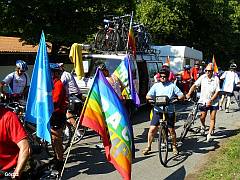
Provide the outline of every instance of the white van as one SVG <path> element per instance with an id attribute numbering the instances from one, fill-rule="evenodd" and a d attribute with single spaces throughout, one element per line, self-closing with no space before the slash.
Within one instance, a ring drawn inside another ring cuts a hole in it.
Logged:
<path id="1" fill-rule="evenodd" d="M 140 54 L 137 54 L 137 58 L 136 59 L 131 56 L 130 62 L 132 62 L 131 66 L 132 68 L 132 73 L 135 86 L 137 92 L 139 96 L 141 104 L 145 104 L 146 102 L 145 98 L 148 91 L 154 82 L 153 78 L 156 73 L 157 72 L 158 72 L 162 65 L 162 63 L 159 59 L 159 55 L 156 53 L 144 53 Z M 109 53 L 105 54 L 87 54 L 83 55 L 83 63 L 84 67 L 85 77 L 80 80 L 77 80 L 78 85 L 82 91 L 83 95 L 86 95 L 90 88 L 93 81 L 93 77 L 99 64 L 104 63 L 108 69 L 110 73 L 111 74 L 112 74 L 121 62 L 122 61 L 123 61 L 126 54 L 124 53 L 117 53 L 119 54 L 113 53 L 111 54 Z"/>

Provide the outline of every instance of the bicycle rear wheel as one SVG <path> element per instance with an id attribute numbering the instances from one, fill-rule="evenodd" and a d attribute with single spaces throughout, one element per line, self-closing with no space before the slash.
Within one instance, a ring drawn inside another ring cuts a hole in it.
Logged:
<path id="1" fill-rule="evenodd" d="M 79 124 L 78 131 L 73 141 L 73 145 L 74 145 L 81 141 L 83 138 L 86 132 L 87 128 L 86 127 Z M 77 124 L 79 120 L 79 116 L 76 121 Z M 72 132 L 75 132 L 75 128 L 74 131 Z"/>
<path id="2" fill-rule="evenodd" d="M 183 126 L 183 129 L 180 136 L 180 141 L 183 142 L 187 134 L 191 127 L 193 120 L 193 116 L 194 115 L 190 114 L 189 115 Z"/>
<path id="3" fill-rule="evenodd" d="M 168 132 L 167 127 L 163 127 L 161 124 L 159 130 L 158 145 L 159 155 L 160 163 L 164 166 L 166 166 L 167 162 L 168 152 Z"/>
<path id="4" fill-rule="evenodd" d="M 63 147 L 64 153 L 66 153 L 69 146 L 70 146 L 71 140 L 73 136 L 73 129 L 70 123 L 66 122 L 66 125 L 63 130 L 63 136 L 62 134 L 63 142 Z M 52 144 L 46 143 L 46 151 L 49 156 L 52 157 L 54 156 L 54 151 L 52 147 Z"/>
<path id="5" fill-rule="evenodd" d="M 98 31 L 95 37 L 95 48 L 99 50 L 104 50 L 104 44 L 106 35 L 104 30 L 102 29 Z"/>

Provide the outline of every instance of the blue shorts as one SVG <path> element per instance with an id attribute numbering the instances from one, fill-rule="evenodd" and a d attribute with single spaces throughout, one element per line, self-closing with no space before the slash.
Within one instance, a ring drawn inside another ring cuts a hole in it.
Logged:
<path id="1" fill-rule="evenodd" d="M 150 123 L 151 126 L 157 126 L 161 123 L 159 123 L 159 119 L 163 117 L 163 113 L 162 112 L 158 112 L 154 110 L 153 111 L 153 115 L 152 119 Z M 174 128 L 176 118 L 174 117 L 176 117 L 174 112 L 168 112 L 166 115 L 168 116 L 165 118 L 168 118 L 167 123 L 168 128 Z"/>
<path id="2" fill-rule="evenodd" d="M 204 106 L 199 106 L 199 110 L 203 112 L 207 112 L 208 110 L 212 111 L 215 110 L 219 110 L 219 106 L 210 106 L 202 105 Z"/>

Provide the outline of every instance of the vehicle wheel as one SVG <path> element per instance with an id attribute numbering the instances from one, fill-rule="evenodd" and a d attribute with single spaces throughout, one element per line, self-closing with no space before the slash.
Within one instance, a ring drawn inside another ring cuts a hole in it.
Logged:
<path id="1" fill-rule="evenodd" d="M 180 141 L 183 142 L 185 137 L 186 137 L 187 134 L 190 129 L 192 122 L 193 117 L 192 114 L 190 114 L 185 122 L 183 126 L 183 129 L 180 136 Z"/>
<path id="2" fill-rule="evenodd" d="M 159 129 L 158 145 L 159 155 L 160 163 L 164 166 L 166 166 L 167 162 L 168 152 L 168 130 L 164 128 L 161 125 Z"/>

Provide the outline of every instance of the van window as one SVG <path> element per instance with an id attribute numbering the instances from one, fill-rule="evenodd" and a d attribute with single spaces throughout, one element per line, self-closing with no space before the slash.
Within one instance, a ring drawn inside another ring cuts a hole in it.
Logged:
<path id="1" fill-rule="evenodd" d="M 150 78 L 153 78 L 156 73 L 158 72 L 158 68 L 157 63 L 153 62 L 147 62 L 148 72 Z"/>

